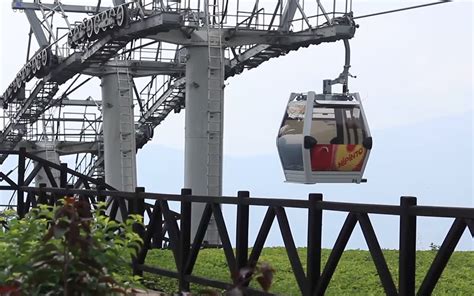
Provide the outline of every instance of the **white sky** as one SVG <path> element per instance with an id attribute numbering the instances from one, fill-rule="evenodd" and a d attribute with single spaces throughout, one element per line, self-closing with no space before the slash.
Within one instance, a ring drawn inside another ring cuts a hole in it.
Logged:
<path id="1" fill-rule="evenodd" d="M 352 57 L 351 73 L 358 78 L 350 80 L 350 91 L 360 92 L 371 129 L 382 129 L 406 126 L 433 119 L 454 116 L 473 110 L 472 92 L 472 3 L 463 2 L 440 5 L 396 14 L 358 20 L 360 27 L 351 41 Z M 344 48 L 341 42 L 301 49 L 284 57 L 271 60 L 258 68 L 244 73 L 227 81 L 225 104 L 225 153 L 231 155 L 245 155 L 268 154 L 270 149 L 274 149 L 276 133 L 290 92 L 303 92 L 311 90 L 321 92 L 323 79 L 334 78 L 341 72 L 344 60 Z M 157 131 L 156 143 L 180 149 L 184 146 L 184 115 L 170 117 Z M 371 1 L 360 5 L 366 11 L 382 11 L 394 6 Z"/>

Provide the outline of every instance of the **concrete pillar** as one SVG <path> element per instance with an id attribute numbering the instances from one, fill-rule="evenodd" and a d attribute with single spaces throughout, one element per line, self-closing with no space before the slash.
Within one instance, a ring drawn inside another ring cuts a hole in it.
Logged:
<path id="1" fill-rule="evenodd" d="M 222 128 L 219 127 L 220 132 L 216 133 L 209 129 L 213 129 L 213 122 L 212 118 L 216 112 L 212 112 L 212 103 L 209 98 L 209 83 L 213 81 L 209 77 L 209 47 L 205 46 L 199 47 L 187 47 L 188 59 L 186 65 L 186 93 L 185 126 L 185 166 L 184 187 L 192 189 L 193 195 L 222 195 Z M 192 208 L 191 229 L 191 237 L 193 238 L 197 230 L 198 225 L 204 209 L 205 205 L 194 203 Z M 214 219 L 212 218 L 204 240 L 213 245 L 219 245 L 220 241 Z M 217 125 L 221 125 L 223 94 L 222 89 L 216 94 L 212 95 L 219 100 L 219 112 Z M 220 70 L 216 70 L 216 74 L 219 78 L 222 74 Z M 210 157 L 213 157 L 214 161 L 209 161 Z"/>
<path id="2" fill-rule="evenodd" d="M 60 158 L 58 153 L 56 150 L 56 143 L 47 141 L 43 141 L 45 142 L 40 142 L 36 143 L 36 148 L 37 150 L 33 152 L 39 157 L 51 162 L 58 164 L 60 164 Z M 39 186 L 40 183 L 45 183 L 47 187 L 52 187 L 48 177 L 44 169 L 41 169 L 35 177 L 35 186 Z M 57 185 L 60 186 L 60 171 L 52 169 L 51 168 L 51 172 L 54 178 Z"/>
<path id="3" fill-rule="evenodd" d="M 137 183 L 136 178 L 136 155 L 135 132 L 133 112 L 133 97 L 131 89 L 130 77 L 127 73 L 120 72 L 104 75 L 101 79 L 101 84 L 103 107 L 103 126 L 105 179 L 106 183 L 122 191 L 134 191 Z"/>

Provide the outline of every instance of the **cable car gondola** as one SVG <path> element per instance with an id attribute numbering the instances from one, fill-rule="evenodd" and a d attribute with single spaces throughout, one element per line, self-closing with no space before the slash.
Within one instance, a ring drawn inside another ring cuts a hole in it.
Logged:
<path id="1" fill-rule="evenodd" d="M 349 63 L 348 54 L 349 50 L 347 42 L 346 47 L 346 64 L 343 72 L 337 80 L 324 80 L 324 90 L 321 95 L 311 91 L 306 93 L 291 93 L 277 137 L 277 146 L 284 172 L 286 181 L 290 182 L 310 184 L 319 183 L 359 183 L 367 181 L 362 176 L 367 163 L 372 145 L 372 139 L 360 98 L 358 93 L 349 93 L 347 86 Z M 331 93 L 331 84 L 343 83 L 343 92 L 339 94 Z"/>

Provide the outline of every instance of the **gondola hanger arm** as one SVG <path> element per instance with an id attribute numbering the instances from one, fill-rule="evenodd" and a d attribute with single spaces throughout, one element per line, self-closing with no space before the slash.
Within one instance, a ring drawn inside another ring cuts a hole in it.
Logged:
<path id="1" fill-rule="evenodd" d="M 343 70 L 338 77 L 332 80 L 324 80 L 323 83 L 323 93 L 327 94 L 331 93 L 331 86 L 335 84 L 342 84 L 343 88 L 343 93 L 345 94 L 349 92 L 348 85 L 348 81 L 349 77 L 355 78 L 358 77 L 353 75 L 349 72 L 350 66 L 350 47 L 349 42 L 346 38 L 342 41 L 344 42 L 345 52 L 345 61 Z"/>

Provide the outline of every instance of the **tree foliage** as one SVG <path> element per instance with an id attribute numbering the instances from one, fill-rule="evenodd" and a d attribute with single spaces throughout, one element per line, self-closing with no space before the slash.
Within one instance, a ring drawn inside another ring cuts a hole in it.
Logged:
<path id="1" fill-rule="evenodd" d="M 131 259 L 136 253 L 140 247 L 142 242 L 140 238 L 132 229 L 133 224 L 142 222 L 140 216 L 131 216 L 123 223 L 116 222 L 104 215 L 105 204 L 100 204 L 96 210 L 91 211 L 88 202 L 69 197 L 63 200 L 59 206 L 52 207 L 43 205 L 33 209 L 23 219 L 19 219 L 12 210 L 0 213 L 0 221 L 4 226 L 4 230 L 0 232 L 0 293 L 4 293 L 32 295 L 96 295 L 127 294 L 127 290 L 132 283 L 138 283 L 138 278 L 131 275 Z"/>

